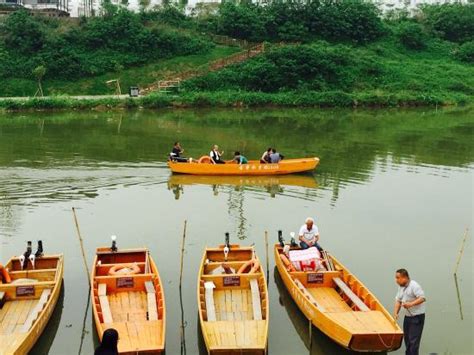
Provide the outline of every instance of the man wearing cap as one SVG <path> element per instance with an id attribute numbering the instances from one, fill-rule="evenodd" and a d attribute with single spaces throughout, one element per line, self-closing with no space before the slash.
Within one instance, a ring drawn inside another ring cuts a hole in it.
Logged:
<path id="1" fill-rule="evenodd" d="M 305 224 L 301 226 L 299 233 L 300 248 L 305 249 L 315 246 L 319 251 L 324 250 L 319 246 L 318 242 L 320 237 L 318 227 L 314 223 L 314 218 L 308 217 L 305 222 Z"/>

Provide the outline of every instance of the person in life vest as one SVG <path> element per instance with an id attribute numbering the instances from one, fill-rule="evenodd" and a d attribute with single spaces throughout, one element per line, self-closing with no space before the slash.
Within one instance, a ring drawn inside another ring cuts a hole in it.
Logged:
<path id="1" fill-rule="evenodd" d="M 212 160 L 213 164 L 225 164 L 225 163 L 221 158 L 225 151 L 219 152 L 219 148 L 218 145 L 214 145 L 209 155 Z"/>

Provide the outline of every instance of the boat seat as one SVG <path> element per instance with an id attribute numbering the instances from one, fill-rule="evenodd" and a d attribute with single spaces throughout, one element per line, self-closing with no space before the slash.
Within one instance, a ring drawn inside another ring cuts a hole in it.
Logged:
<path id="1" fill-rule="evenodd" d="M 342 279 L 338 278 L 332 278 L 335 283 L 340 289 L 353 303 L 360 311 L 367 312 L 371 310 L 344 282 Z"/>
<path id="2" fill-rule="evenodd" d="M 256 320 L 262 320 L 262 313 L 261 306 L 260 293 L 257 279 L 254 278 L 250 280 L 250 282 L 252 297 L 253 315 L 254 315 L 253 319 Z"/>
<path id="3" fill-rule="evenodd" d="M 46 304 L 51 293 L 51 289 L 44 289 L 37 304 L 29 314 L 25 322 L 21 328 L 20 329 L 20 333 L 27 333 L 43 309 L 44 305 Z"/>
<path id="4" fill-rule="evenodd" d="M 215 286 L 214 282 L 210 281 L 204 283 L 205 292 L 205 296 L 207 315 L 207 321 L 216 321 L 216 314 L 214 300 L 214 290 Z"/>
<path id="5" fill-rule="evenodd" d="M 110 308 L 109 301 L 106 293 L 107 285 L 105 284 L 99 284 L 98 286 L 98 290 L 99 302 L 101 307 L 103 318 L 103 322 L 106 323 L 113 323 L 113 319 L 112 314 Z"/>
<path id="6" fill-rule="evenodd" d="M 145 281 L 145 286 L 147 294 L 148 316 L 148 320 L 150 320 L 154 321 L 158 320 L 158 315 L 156 299 L 156 295 L 155 288 L 152 281 L 147 281 L 146 283 Z"/>

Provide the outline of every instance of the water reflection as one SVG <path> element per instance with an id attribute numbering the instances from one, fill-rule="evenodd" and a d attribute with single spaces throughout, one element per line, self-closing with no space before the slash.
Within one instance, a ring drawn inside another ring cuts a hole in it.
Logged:
<path id="1" fill-rule="evenodd" d="M 274 269 L 274 280 L 278 290 L 279 296 L 279 304 L 284 307 L 288 314 L 289 318 L 309 352 L 309 354 L 319 355 L 332 354 L 358 354 L 360 353 L 350 351 L 343 348 L 334 342 L 319 330 L 313 326 L 312 329 L 312 336 L 310 339 L 309 328 L 309 322 L 306 317 L 299 309 L 286 288 L 276 267 Z M 385 353 L 376 353 L 380 355 Z"/>

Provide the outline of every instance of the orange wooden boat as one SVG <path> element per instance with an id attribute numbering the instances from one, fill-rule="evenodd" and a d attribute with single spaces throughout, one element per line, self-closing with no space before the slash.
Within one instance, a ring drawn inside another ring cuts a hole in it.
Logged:
<path id="1" fill-rule="evenodd" d="M 310 158 L 292 159 L 285 159 L 276 164 L 262 164 L 256 160 L 251 160 L 246 164 L 241 165 L 231 161 L 227 161 L 226 164 L 214 164 L 209 162 L 209 159 L 202 159 L 207 157 L 202 157 L 199 161 L 187 162 L 179 162 L 169 161 L 168 165 L 173 173 L 200 175 L 281 175 L 305 172 L 314 170 L 319 163 L 319 158 L 315 157 Z"/>
<path id="2" fill-rule="evenodd" d="M 8 270 L 8 282 L 3 282 L 0 276 L 0 354 L 19 355 L 29 353 L 43 332 L 56 306 L 60 293 L 63 277 L 63 255 L 44 255 L 35 259 L 34 268 L 31 262 L 27 262 L 27 266 L 22 268 L 21 258 L 17 257 L 11 258 L 2 270 Z"/>
<path id="3" fill-rule="evenodd" d="M 208 354 L 248 354 L 263 355 L 267 352 L 269 313 L 268 292 L 265 278 L 262 268 L 253 248 L 233 244 L 229 246 L 228 253 L 225 253 L 226 247 L 222 245 L 216 248 L 206 248 L 202 260 L 198 278 L 198 286 L 197 291 L 200 325 Z M 228 271 L 224 272 L 224 266 Z"/>
<path id="4" fill-rule="evenodd" d="M 274 250 L 275 260 L 278 271 L 285 285 L 294 301 L 305 316 L 319 329 L 335 342 L 347 349 L 362 352 L 371 352 L 394 351 L 400 347 L 403 339 L 403 332 L 390 314 L 381 303 L 351 272 L 332 256 L 325 252 L 323 254 L 325 271 L 295 271 L 279 244 L 276 244 Z M 292 251 L 300 247 L 291 247 Z"/>
<path id="5" fill-rule="evenodd" d="M 99 339 L 102 340 L 103 332 L 107 329 L 112 328 L 118 331 L 119 335 L 118 350 L 120 354 L 152 354 L 163 353 L 165 346 L 165 334 L 166 316 L 164 295 L 162 285 L 157 268 L 147 249 L 124 249 L 115 251 L 110 248 L 98 248 L 95 257 L 91 277 L 92 289 L 91 293 L 94 319 Z"/>

